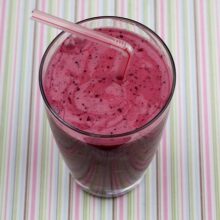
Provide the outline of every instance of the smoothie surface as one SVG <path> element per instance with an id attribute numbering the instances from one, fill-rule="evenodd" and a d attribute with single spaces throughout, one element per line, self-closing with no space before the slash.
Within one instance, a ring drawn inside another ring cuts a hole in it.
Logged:
<path id="1" fill-rule="evenodd" d="M 131 32 L 119 29 L 103 28 L 97 30 L 128 42 L 134 49 L 131 61 L 123 78 L 121 71 L 127 59 L 121 55 L 120 52 L 101 44 L 84 39 L 75 38 L 71 36 L 64 41 L 54 54 L 47 68 L 43 81 L 43 86 L 47 100 L 60 117 L 69 124 L 81 130 L 97 134 L 118 134 L 131 131 L 144 125 L 157 115 L 164 106 L 170 94 L 172 82 L 171 81 L 171 74 L 163 56 L 154 46 L 145 39 Z"/>

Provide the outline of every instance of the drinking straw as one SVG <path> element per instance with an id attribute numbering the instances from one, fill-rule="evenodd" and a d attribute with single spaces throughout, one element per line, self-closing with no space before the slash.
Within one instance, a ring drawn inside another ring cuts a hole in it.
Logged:
<path id="1" fill-rule="evenodd" d="M 123 74 L 125 73 L 132 54 L 133 53 L 133 49 L 130 44 L 120 39 L 115 38 L 111 36 L 104 34 L 77 24 L 71 22 L 55 16 L 46 13 L 35 9 L 35 10 L 32 11 L 32 19 L 48 25 L 62 30 L 69 33 L 74 34 L 82 35 L 94 41 L 106 44 L 115 49 L 119 51 L 125 56 L 127 57 L 127 61 Z"/>

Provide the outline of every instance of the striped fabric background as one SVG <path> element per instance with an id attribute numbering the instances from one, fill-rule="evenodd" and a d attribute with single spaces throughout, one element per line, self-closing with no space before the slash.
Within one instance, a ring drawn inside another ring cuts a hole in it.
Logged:
<path id="1" fill-rule="evenodd" d="M 220 0 L 214 0 L 114 0 L 46 0 L 0 0 L 0 220 L 36 220 L 40 219 L 44 220 L 139 220 L 152 219 L 177 220 L 198 219 L 216 220 L 220 219 L 220 70 Z M 93 16 L 104 15 L 116 15 L 131 18 L 145 24 L 157 32 L 166 42 L 174 57 L 177 70 L 177 84 L 170 114 L 157 156 L 151 164 L 144 179 L 136 189 L 120 198 L 110 199 L 100 199 L 83 192 L 74 182 L 70 175 L 68 170 L 59 154 L 48 124 L 38 86 L 38 68 L 43 53 L 50 41 L 54 38 L 58 31 L 35 23 L 30 20 L 31 11 L 34 7 L 72 21 L 76 21 Z"/>

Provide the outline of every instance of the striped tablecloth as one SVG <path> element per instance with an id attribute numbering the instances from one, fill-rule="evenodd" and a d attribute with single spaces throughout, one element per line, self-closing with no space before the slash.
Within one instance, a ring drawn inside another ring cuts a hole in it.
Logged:
<path id="1" fill-rule="evenodd" d="M 139 220 L 152 219 L 179 220 L 195 219 L 220 220 L 220 214 L 220 43 L 220 0 L 214 0 L 90 0 L 0 0 L 0 219 L 51 220 L 83 219 L 94 220 Z M 88 17 L 102 15 L 115 15 L 127 17 L 141 22 L 156 31 L 166 42 L 174 57 L 177 70 L 177 84 L 170 114 L 157 156 L 151 164 L 144 179 L 136 189 L 120 198 L 110 199 L 100 199 L 83 192 L 73 181 L 65 164 L 59 154 L 48 124 L 38 86 L 38 70 L 40 61 L 45 48 L 59 31 L 37 24 L 30 20 L 31 11 L 35 8 L 42 10 L 75 22 Z"/>

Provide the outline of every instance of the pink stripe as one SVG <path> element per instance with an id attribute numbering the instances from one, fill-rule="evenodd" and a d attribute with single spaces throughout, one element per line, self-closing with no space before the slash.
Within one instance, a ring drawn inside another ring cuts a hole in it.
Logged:
<path id="1" fill-rule="evenodd" d="M 35 109 L 37 109 L 36 111 L 35 120 L 34 125 L 35 123 L 34 136 L 34 148 L 32 158 L 33 156 L 33 160 L 32 177 L 32 196 L 31 194 L 32 200 L 31 207 L 31 211 L 30 215 L 31 219 L 35 219 L 35 209 L 36 195 L 36 191 L 37 173 L 38 153 L 39 142 L 39 126 L 40 118 L 39 114 L 40 106 L 39 98 L 40 96 L 39 91 L 37 91 L 36 98 L 36 102 Z M 43 27 L 41 27 L 41 31 L 40 42 L 43 42 Z M 40 47 L 40 51 L 42 51 L 42 44 Z"/>
<path id="2" fill-rule="evenodd" d="M 120 207 L 119 212 L 119 217 L 120 215 L 119 219 L 122 220 L 124 219 L 124 196 L 123 196 L 119 198 L 119 206 L 117 207 Z"/>
<path id="3" fill-rule="evenodd" d="M 6 183 L 6 191 L 5 196 L 6 196 L 4 204 L 5 204 L 4 215 L 4 219 L 8 219 L 7 217 L 8 211 L 7 213 L 8 201 L 9 189 L 10 183 L 9 183 L 11 171 L 10 169 L 12 144 L 12 137 L 13 125 L 14 119 L 13 121 L 14 109 L 14 99 L 16 95 L 15 92 L 15 85 L 16 81 L 14 80 L 13 79 L 12 93 L 10 103 L 10 118 L 9 116 L 10 123 L 8 129 L 9 138 L 8 151 L 7 164 Z M 15 51 L 13 60 L 14 60 L 13 64 L 13 68 L 12 73 L 13 77 L 11 78 L 15 79 L 16 78 L 15 73 L 16 75 L 17 54 L 18 40 L 18 30 L 19 24 L 18 26 L 19 16 L 19 10 L 20 2 L 19 2 L 16 8 L 17 8 L 16 13 L 16 27 L 15 34 L 16 32 L 15 39 L 16 39 L 15 44 Z M 5 2 L 4 3 L 5 5 Z"/>
<path id="4" fill-rule="evenodd" d="M 119 1 L 121 2 L 120 7 L 121 11 L 120 9 L 121 15 L 119 16 L 125 16 L 124 4 L 124 0 Z"/>
<path id="5" fill-rule="evenodd" d="M 35 219 L 35 215 L 36 191 L 37 173 L 38 151 L 39 131 L 40 116 L 39 114 L 40 106 L 40 93 L 38 88 L 37 90 L 35 103 L 36 101 L 35 110 L 36 113 L 35 118 L 35 127 L 34 132 L 35 130 L 34 137 L 34 144 L 33 159 L 32 178 L 32 194 L 31 196 L 32 200 L 30 214 L 30 219 L 34 220 Z M 44 28 L 42 24 L 40 28 L 39 51 L 39 59 L 40 61 L 43 51 L 43 44 L 44 32 Z M 45 8 L 45 2 L 47 1 L 43 1 L 42 9 L 44 12 Z"/>
<path id="6" fill-rule="evenodd" d="M 81 8 L 80 12 L 81 12 L 78 19 L 81 20 L 83 20 L 85 17 L 85 1 L 81 1 Z"/>
<path id="7" fill-rule="evenodd" d="M 183 184 L 184 180 L 183 163 L 184 147 L 186 147 L 182 144 L 183 142 L 182 133 L 183 135 L 182 127 L 183 129 L 182 117 L 179 117 L 179 132 L 180 154 L 180 172 L 181 180 L 180 178 L 181 194 L 181 219 L 185 219 L 184 205 L 185 205 L 184 201 L 186 201 L 186 199 L 184 193 L 184 186 Z M 181 24 L 179 23 L 180 19 L 179 18 L 180 14 L 180 10 L 182 10 L 182 4 L 180 7 L 179 1 L 180 0 L 178 0 L 176 4 L 176 10 L 177 14 L 176 19 L 176 30 L 179 30 L 175 33 L 177 33 L 177 38 L 176 36 L 177 43 L 176 45 L 180 45 L 180 41 L 179 41 L 181 30 Z M 180 61 L 180 56 L 181 58 L 180 51 L 179 47 L 177 46 L 177 59 L 177 72 L 181 72 L 178 68 L 181 66 Z M 182 108 L 182 103 L 181 99 L 182 95 L 181 92 L 179 92 L 178 107 L 179 105 L 179 115 L 181 116 L 183 115 Z M 181 88 L 180 91 L 184 91 Z"/>
<path id="8" fill-rule="evenodd" d="M 74 216 L 75 218 L 73 219 L 78 220 L 81 218 L 79 218 L 80 216 L 79 217 L 80 205 L 80 190 L 81 190 L 79 186 L 77 186 L 79 185 L 74 183 L 75 185 L 75 194 L 74 198 L 75 204 L 75 216 Z"/>
<path id="9" fill-rule="evenodd" d="M 163 5 L 164 1 L 161 1 L 160 4 L 160 31 L 159 29 L 161 37 L 164 38 L 165 37 L 164 34 L 164 19 L 165 21 L 164 12 L 164 3 Z"/>
<path id="10" fill-rule="evenodd" d="M 210 153 L 209 149 L 211 148 L 209 141 L 210 136 L 209 132 L 208 113 L 208 106 L 209 104 L 207 98 L 207 84 L 206 86 L 207 79 L 207 75 L 206 68 L 207 70 L 206 61 L 206 54 L 207 56 L 206 46 L 205 46 L 207 42 L 205 39 L 206 35 L 205 31 L 206 31 L 204 19 L 204 0 L 200 1 L 200 15 L 201 25 L 200 29 L 201 33 L 201 37 L 202 43 L 201 41 L 201 46 L 202 52 L 201 50 L 202 61 L 201 66 L 202 64 L 202 70 L 201 68 L 203 83 L 203 88 L 199 91 L 203 91 L 203 96 L 204 104 L 203 109 L 204 107 L 204 113 L 205 127 L 204 125 L 205 131 L 205 155 L 204 155 L 206 163 L 206 168 L 205 166 L 206 174 L 206 181 L 207 197 L 207 201 L 206 206 L 207 204 L 208 211 L 207 216 L 208 214 L 208 219 L 213 219 L 212 216 L 213 216 L 212 211 L 212 201 L 211 186 L 212 188 L 211 179 L 210 159 Z"/>
<path id="11" fill-rule="evenodd" d="M 162 166 L 163 184 L 162 189 L 163 187 L 163 212 L 164 220 L 168 220 L 168 202 L 169 204 L 168 197 L 168 186 L 167 181 L 168 183 L 167 175 L 168 177 L 167 168 L 167 151 L 166 136 L 166 132 L 165 130 L 163 135 L 162 142 L 163 143 L 162 150 Z"/>
<path id="12" fill-rule="evenodd" d="M 94 5 L 95 3 L 96 7 L 94 7 L 94 15 L 99 16 L 100 16 L 99 11 L 99 3 L 98 2 L 100 1 L 96 0 L 94 1 Z M 90 12 L 90 14 L 91 14 L 91 13 Z"/>
<path id="13" fill-rule="evenodd" d="M 4 34 L 5 32 L 4 31 L 5 19 L 6 21 L 5 17 L 6 18 L 5 14 L 6 12 L 6 1 L 8 0 L 3 0 L 3 2 L 1 14 L 1 18 L 0 33 L 0 69 L 2 65 L 1 64 L 3 60 L 3 50 Z"/>
<path id="14" fill-rule="evenodd" d="M 93 219 L 95 220 L 96 218 L 96 199 L 93 199 L 93 207 L 92 205 L 93 209 Z"/>

